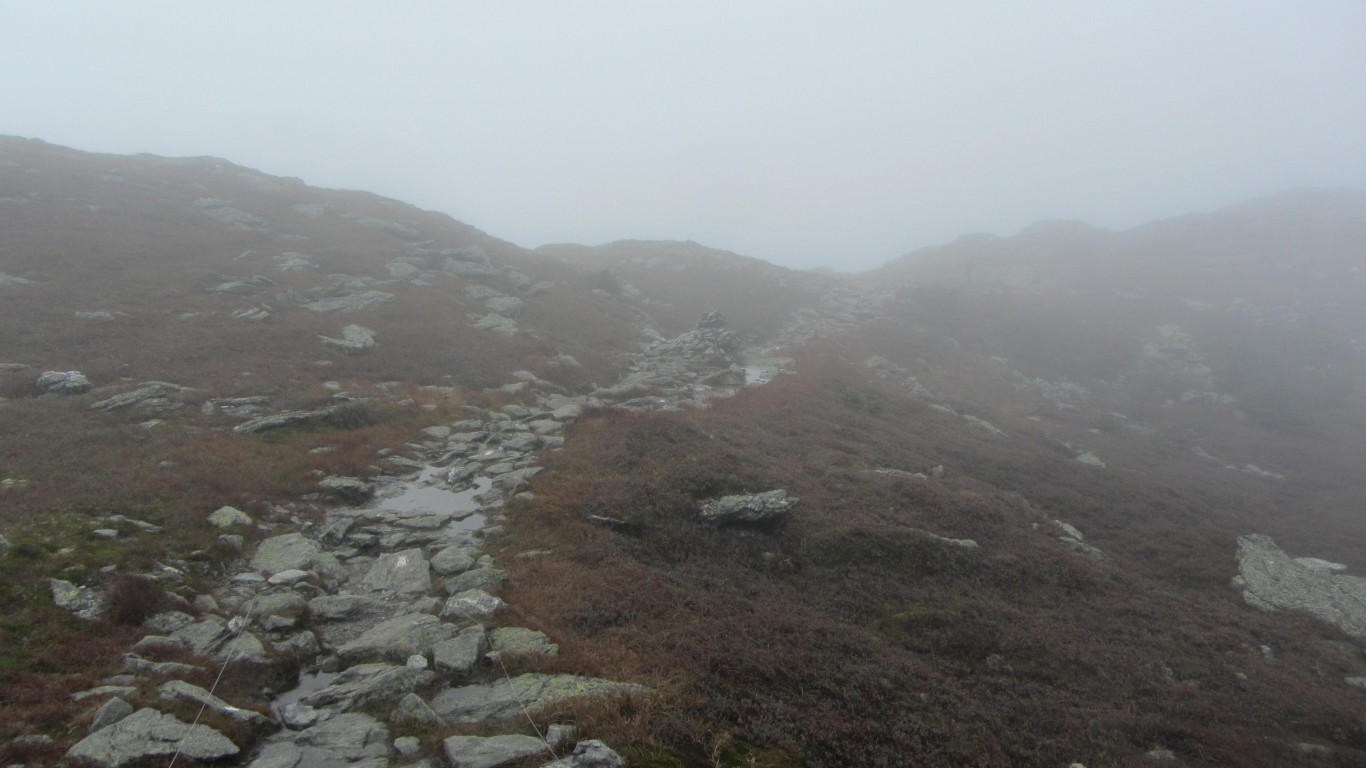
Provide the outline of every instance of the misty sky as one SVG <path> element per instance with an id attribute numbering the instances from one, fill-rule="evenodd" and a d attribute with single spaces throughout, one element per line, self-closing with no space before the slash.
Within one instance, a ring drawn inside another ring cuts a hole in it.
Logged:
<path id="1" fill-rule="evenodd" d="M 1009 234 L 1037 219 L 1076 218 L 1112 228 L 1220 206 L 1294 186 L 1366 186 L 1366 2 L 1298 0 L 1079 2 L 564 2 L 83 2 L 0 0 L 0 131 L 93 151 L 214 156 L 321 186 L 365 189 L 440 211 L 522 246 L 622 239 L 690 239 L 790 266 L 861 269 L 970 231 Z"/>

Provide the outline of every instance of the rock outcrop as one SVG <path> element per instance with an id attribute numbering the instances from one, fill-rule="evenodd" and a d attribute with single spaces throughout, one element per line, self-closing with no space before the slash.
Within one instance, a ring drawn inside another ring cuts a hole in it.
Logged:
<path id="1" fill-rule="evenodd" d="M 772 522 L 786 515 L 799 501 L 798 497 L 790 496 L 785 490 L 779 489 L 757 494 L 735 495 L 723 497 L 705 502 L 700 507 L 699 514 L 703 520 L 720 525 L 741 523 L 752 524 Z"/>
<path id="2" fill-rule="evenodd" d="M 41 374 L 36 381 L 36 386 L 45 393 L 57 395 L 71 395 L 80 394 L 88 391 L 92 388 L 92 384 L 86 376 L 78 371 L 48 371 Z"/>
<path id="3" fill-rule="evenodd" d="M 1284 552 L 1266 535 L 1252 534 L 1238 538 L 1238 555 L 1239 575 L 1234 578 L 1234 586 L 1242 590 L 1245 601 L 1257 608 L 1268 611 L 1281 609 L 1305 611 L 1321 621 L 1336 627 L 1360 644 L 1366 645 L 1366 579 L 1338 573 L 1342 569 L 1335 564 L 1313 558 L 1292 558 Z"/>

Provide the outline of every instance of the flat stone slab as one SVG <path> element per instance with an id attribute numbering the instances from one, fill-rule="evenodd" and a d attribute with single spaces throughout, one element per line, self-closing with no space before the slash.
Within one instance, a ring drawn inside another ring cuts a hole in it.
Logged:
<path id="1" fill-rule="evenodd" d="M 522 759 L 541 752 L 550 754 L 548 745 L 534 737 L 522 735 L 500 735 L 490 737 L 468 736 L 453 736 L 444 740 L 443 749 L 451 768 L 500 768 L 514 764 Z"/>
<path id="2" fill-rule="evenodd" d="M 374 704 L 395 702 L 414 690 L 419 684 L 420 672 L 406 666 L 386 664 L 360 664 L 349 668 L 338 675 L 331 684 L 300 699 L 300 703 L 309 707 L 348 709 Z"/>
<path id="3" fill-rule="evenodd" d="M 521 627 L 500 627 L 489 631 L 489 640 L 492 653 L 533 653 L 547 655 L 557 655 L 560 647 L 549 640 L 548 636 L 541 632 Z"/>
<path id="4" fill-rule="evenodd" d="M 379 659 L 402 663 L 412 655 L 430 656 L 434 646 L 455 636 L 456 628 L 429 614 L 407 614 L 384 621 L 368 630 L 356 639 L 340 647 L 337 653 L 343 664 Z"/>
<path id="5" fill-rule="evenodd" d="M 579 676 L 538 674 L 523 674 L 510 680 L 502 679 L 491 684 L 465 686 L 442 691 L 430 701 L 430 706 L 449 723 L 480 723 L 520 717 L 524 706 L 532 710 L 572 698 L 621 692 L 644 692 L 649 690 L 640 685 Z"/>
<path id="6" fill-rule="evenodd" d="M 319 762 L 304 762 L 305 765 L 327 766 L 373 758 L 382 758 L 388 755 L 389 732 L 385 725 L 371 716 L 361 713 L 344 713 L 299 733 L 294 739 L 294 743 L 303 748 L 302 757 L 306 760 L 311 758 Z"/>
<path id="7" fill-rule="evenodd" d="M 88 736 L 73 746 L 66 754 L 67 758 L 87 760 L 103 768 L 115 768 L 137 760 L 174 755 L 178 751 L 186 758 L 197 760 L 213 760 L 235 755 L 239 752 L 238 747 L 216 730 L 203 725 L 197 725 L 193 729 L 173 716 L 146 707 Z"/>
<path id="8" fill-rule="evenodd" d="M 398 595 L 408 595 L 425 594 L 431 591 L 432 585 L 429 564 L 420 549 L 409 549 L 401 552 L 381 555 L 372 566 L 362 582 L 363 587 L 370 590 Z"/>

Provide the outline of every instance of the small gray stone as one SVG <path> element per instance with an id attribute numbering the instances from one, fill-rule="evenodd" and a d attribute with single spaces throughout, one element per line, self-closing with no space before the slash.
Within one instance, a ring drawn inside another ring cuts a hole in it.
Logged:
<path id="1" fill-rule="evenodd" d="M 36 384 L 38 388 L 49 394 L 66 395 L 80 394 L 89 391 L 92 387 L 90 380 L 83 374 L 78 371 L 48 371 L 41 374 L 38 378 Z"/>
<path id="2" fill-rule="evenodd" d="M 490 618 L 505 606 L 502 600 L 482 590 L 472 589 L 455 595 L 448 599 L 441 613 L 442 617 L 453 617 L 477 620 Z"/>
<path id="3" fill-rule="evenodd" d="M 433 662 L 437 670 L 448 673 L 454 678 L 463 678 L 470 674 L 487 648 L 486 632 L 482 625 L 475 624 L 462 630 L 454 637 L 436 644 L 433 648 Z"/>
<path id="4" fill-rule="evenodd" d="M 394 749 L 402 756 L 407 757 L 411 757 L 417 754 L 421 748 L 421 740 L 411 735 L 394 739 Z"/>
<path id="5" fill-rule="evenodd" d="M 408 693 L 401 698 L 389 718 L 390 723 L 409 722 L 414 722 L 426 725 L 440 725 L 440 718 L 422 698 L 415 693 Z"/>
<path id="6" fill-rule="evenodd" d="M 223 506 L 209 515 L 208 520 L 214 527 L 224 528 L 237 525 L 246 526 L 255 524 L 252 518 L 244 512 L 231 506 Z"/>
<path id="7" fill-rule="evenodd" d="M 598 740 L 587 740 L 578 743 L 570 756 L 547 764 L 541 768 L 625 768 L 627 762 L 617 753 Z"/>
<path id="8" fill-rule="evenodd" d="M 103 703 L 98 709 L 92 719 L 88 732 L 93 733 L 114 724 L 132 714 L 134 710 L 132 706 L 121 698 L 116 696 Z"/>

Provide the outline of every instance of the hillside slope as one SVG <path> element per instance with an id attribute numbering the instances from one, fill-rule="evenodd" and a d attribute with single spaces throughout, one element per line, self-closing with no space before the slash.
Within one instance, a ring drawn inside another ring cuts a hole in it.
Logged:
<path id="1" fill-rule="evenodd" d="M 166 698 L 177 682 L 204 686 L 260 719 L 210 711 L 205 722 L 233 745 L 229 763 L 426 758 L 445 764 L 492 732 L 530 737 L 570 724 L 640 765 L 1360 765 L 1366 762 L 1366 657 L 1350 574 L 1364 573 L 1361 458 L 1366 455 L 1366 309 L 1358 300 L 1366 243 L 1366 195 L 1347 191 L 1301 191 L 1116 233 L 1055 221 L 1007 238 L 969 237 L 849 278 L 799 272 L 691 243 L 628 241 L 524 250 L 448 217 L 363 193 L 319 189 L 217 160 L 93 155 L 24 139 L 0 139 L 0 709 L 0 758 L 49 765 L 86 739 L 110 697 L 190 721 L 193 706 Z M 237 617 L 262 646 L 257 657 L 224 661 L 215 634 Z M 476 705 L 511 687 L 536 704 L 530 717 L 507 701 L 477 716 Z M 702 515 L 720 507 L 787 499 L 736 522 Z M 1341 602 L 1295 601 L 1322 584 L 1336 585 Z M 461 508 L 394 507 L 411 493 Z M 313 553 L 284 564 L 280 549 Z"/>

